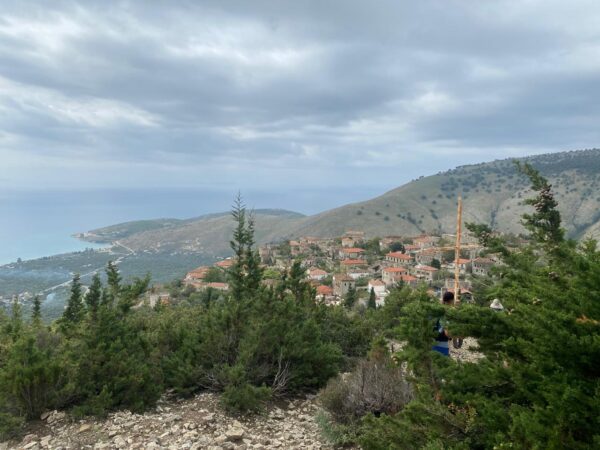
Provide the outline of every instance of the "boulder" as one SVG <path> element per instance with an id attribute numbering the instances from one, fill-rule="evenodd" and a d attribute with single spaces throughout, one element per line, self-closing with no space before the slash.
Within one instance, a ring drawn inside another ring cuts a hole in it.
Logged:
<path id="1" fill-rule="evenodd" d="M 240 441 L 244 436 L 245 432 L 243 428 L 235 426 L 233 426 L 228 429 L 225 433 L 225 435 L 228 441 Z"/>

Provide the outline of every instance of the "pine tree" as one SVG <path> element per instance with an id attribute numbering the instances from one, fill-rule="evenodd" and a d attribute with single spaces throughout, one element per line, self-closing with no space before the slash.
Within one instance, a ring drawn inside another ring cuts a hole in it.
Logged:
<path id="1" fill-rule="evenodd" d="M 83 316 L 82 288 L 79 274 L 75 274 L 71 284 L 71 293 L 65 310 L 62 317 L 63 323 L 66 326 L 72 325 L 80 322 Z"/>
<path id="2" fill-rule="evenodd" d="M 38 294 L 34 298 L 32 312 L 32 324 L 34 328 L 38 328 L 40 327 L 42 322 L 41 317 L 41 300 Z"/>
<path id="3" fill-rule="evenodd" d="M 251 297 L 259 291 L 263 271 L 260 265 L 260 259 L 258 253 L 254 247 L 255 243 L 254 236 L 254 220 L 251 213 L 249 216 L 240 194 L 239 193 L 234 202 L 231 214 L 236 224 L 233 234 L 233 238 L 230 242 L 230 246 L 234 253 L 235 262 L 228 272 L 228 279 L 232 296 L 238 302 L 242 300 L 244 296 Z"/>
<path id="4" fill-rule="evenodd" d="M 120 291 L 121 276 L 120 275 L 117 266 L 111 261 L 109 261 L 106 268 L 108 291 L 108 303 L 112 303 L 119 297 Z"/>
<path id="5" fill-rule="evenodd" d="M 367 306 L 369 309 L 376 309 L 376 295 L 374 289 L 375 288 L 371 288 L 369 297 L 368 301 Z"/>
<path id="6" fill-rule="evenodd" d="M 245 291 L 245 269 L 244 265 L 246 253 L 247 236 L 246 219 L 246 209 L 240 194 L 238 193 L 233 205 L 231 214 L 236 224 L 230 246 L 234 253 L 234 264 L 228 269 L 228 278 L 230 291 L 233 299 L 240 302 Z"/>
<path id="7" fill-rule="evenodd" d="M 89 314 L 93 321 L 97 318 L 97 314 L 100 304 L 103 292 L 101 283 L 99 275 L 95 274 L 92 279 L 92 282 L 90 286 L 88 291 L 85 296 L 85 303 Z"/>
<path id="8" fill-rule="evenodd" d="M 299 260 L 295 260 L 289 272 L 289 276 L 286 281 L 286 287 L 291 291 L 297 302 L 300 302 L 304 299 L 311 300 L 311 286 L 306 280 L 306 273 Z"/>

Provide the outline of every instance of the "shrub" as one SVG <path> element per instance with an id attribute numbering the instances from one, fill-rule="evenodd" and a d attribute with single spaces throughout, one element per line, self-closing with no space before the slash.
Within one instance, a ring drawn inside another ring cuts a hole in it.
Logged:
<path id="1" fill-rule="evenodd" d="M 407 381 L 401 367 L 395 364 L 387 354 L 378 349 L 378 354 L 360 362 L 352 372 L 343 376 L 341 375 L 331 380 L 321 394 L 320 399 L 324 407 L 336 422 L 343 424 L 351 424 L 370 413 L 377 415 L 386 414 L 394 414 L 401 410 L 413 397 L 413 388 Z"/>
<path id="2" fill-rule="evenodd" d="M 231 385 L 226 387 L 221 396 L 221 402 L 227 410 L 234 412 L 259 412 L 263 410 L 266 402 L 271 398 L 272 393 L 270 389 L 264 386 L 258 387 L 252 385 L 246 382 L 240 385 Z"/>
<path id="3" fill-rule="evenodd" d="M 0 412 L 0 441 L 3 441 L 9 439 L 17 434 L 23 425 L 24 421 L 23 417 L 13 415 L 9 413 L 4 412 Z"/>

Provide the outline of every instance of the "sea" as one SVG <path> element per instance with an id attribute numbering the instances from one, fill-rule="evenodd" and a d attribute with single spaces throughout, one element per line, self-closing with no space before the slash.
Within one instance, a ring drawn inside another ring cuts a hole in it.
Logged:
<path id="1" fill-rule="evenodd" d="M 190 218 L 210 213 L 229 211 L 237 192 L 237 188 L 210 189 L 198 188 L 156 189 L 145 189 L 51 190 L 5 190 L 0 193 L 0 264 L 7 264 L 21 259 L 25 260 L 100 247 L 74 238 L 73 234 L 101 227 L 134 220 L 165 218 Z M 305 214 L 313 214 L 348 203 L 367 199 L 383 192 L 375 188 L 348 189 L 334 187 L 325 189 L 310 188 L 298 190 L 275 189 L 270 191 L 240 190 L 245 202 L 249 208 L 281 208 Z"/>

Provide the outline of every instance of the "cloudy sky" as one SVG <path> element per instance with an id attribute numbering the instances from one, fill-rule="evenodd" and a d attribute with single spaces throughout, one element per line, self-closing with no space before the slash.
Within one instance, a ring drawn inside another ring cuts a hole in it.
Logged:
<path id="1" fill-rule="evenodd" d="M 302 1 L 71 1 L 36 2 L 3 0 L 0 16 L 0 189 L 73 189 L 171 187 L 278 190 L 345 190 L 349 199 L 392 188 L 412 179 L 463 164 L 521 155 L 600 146 L 600 1 L 550 0 L 493 1 L 451 0 L 427 1 Z"/>

